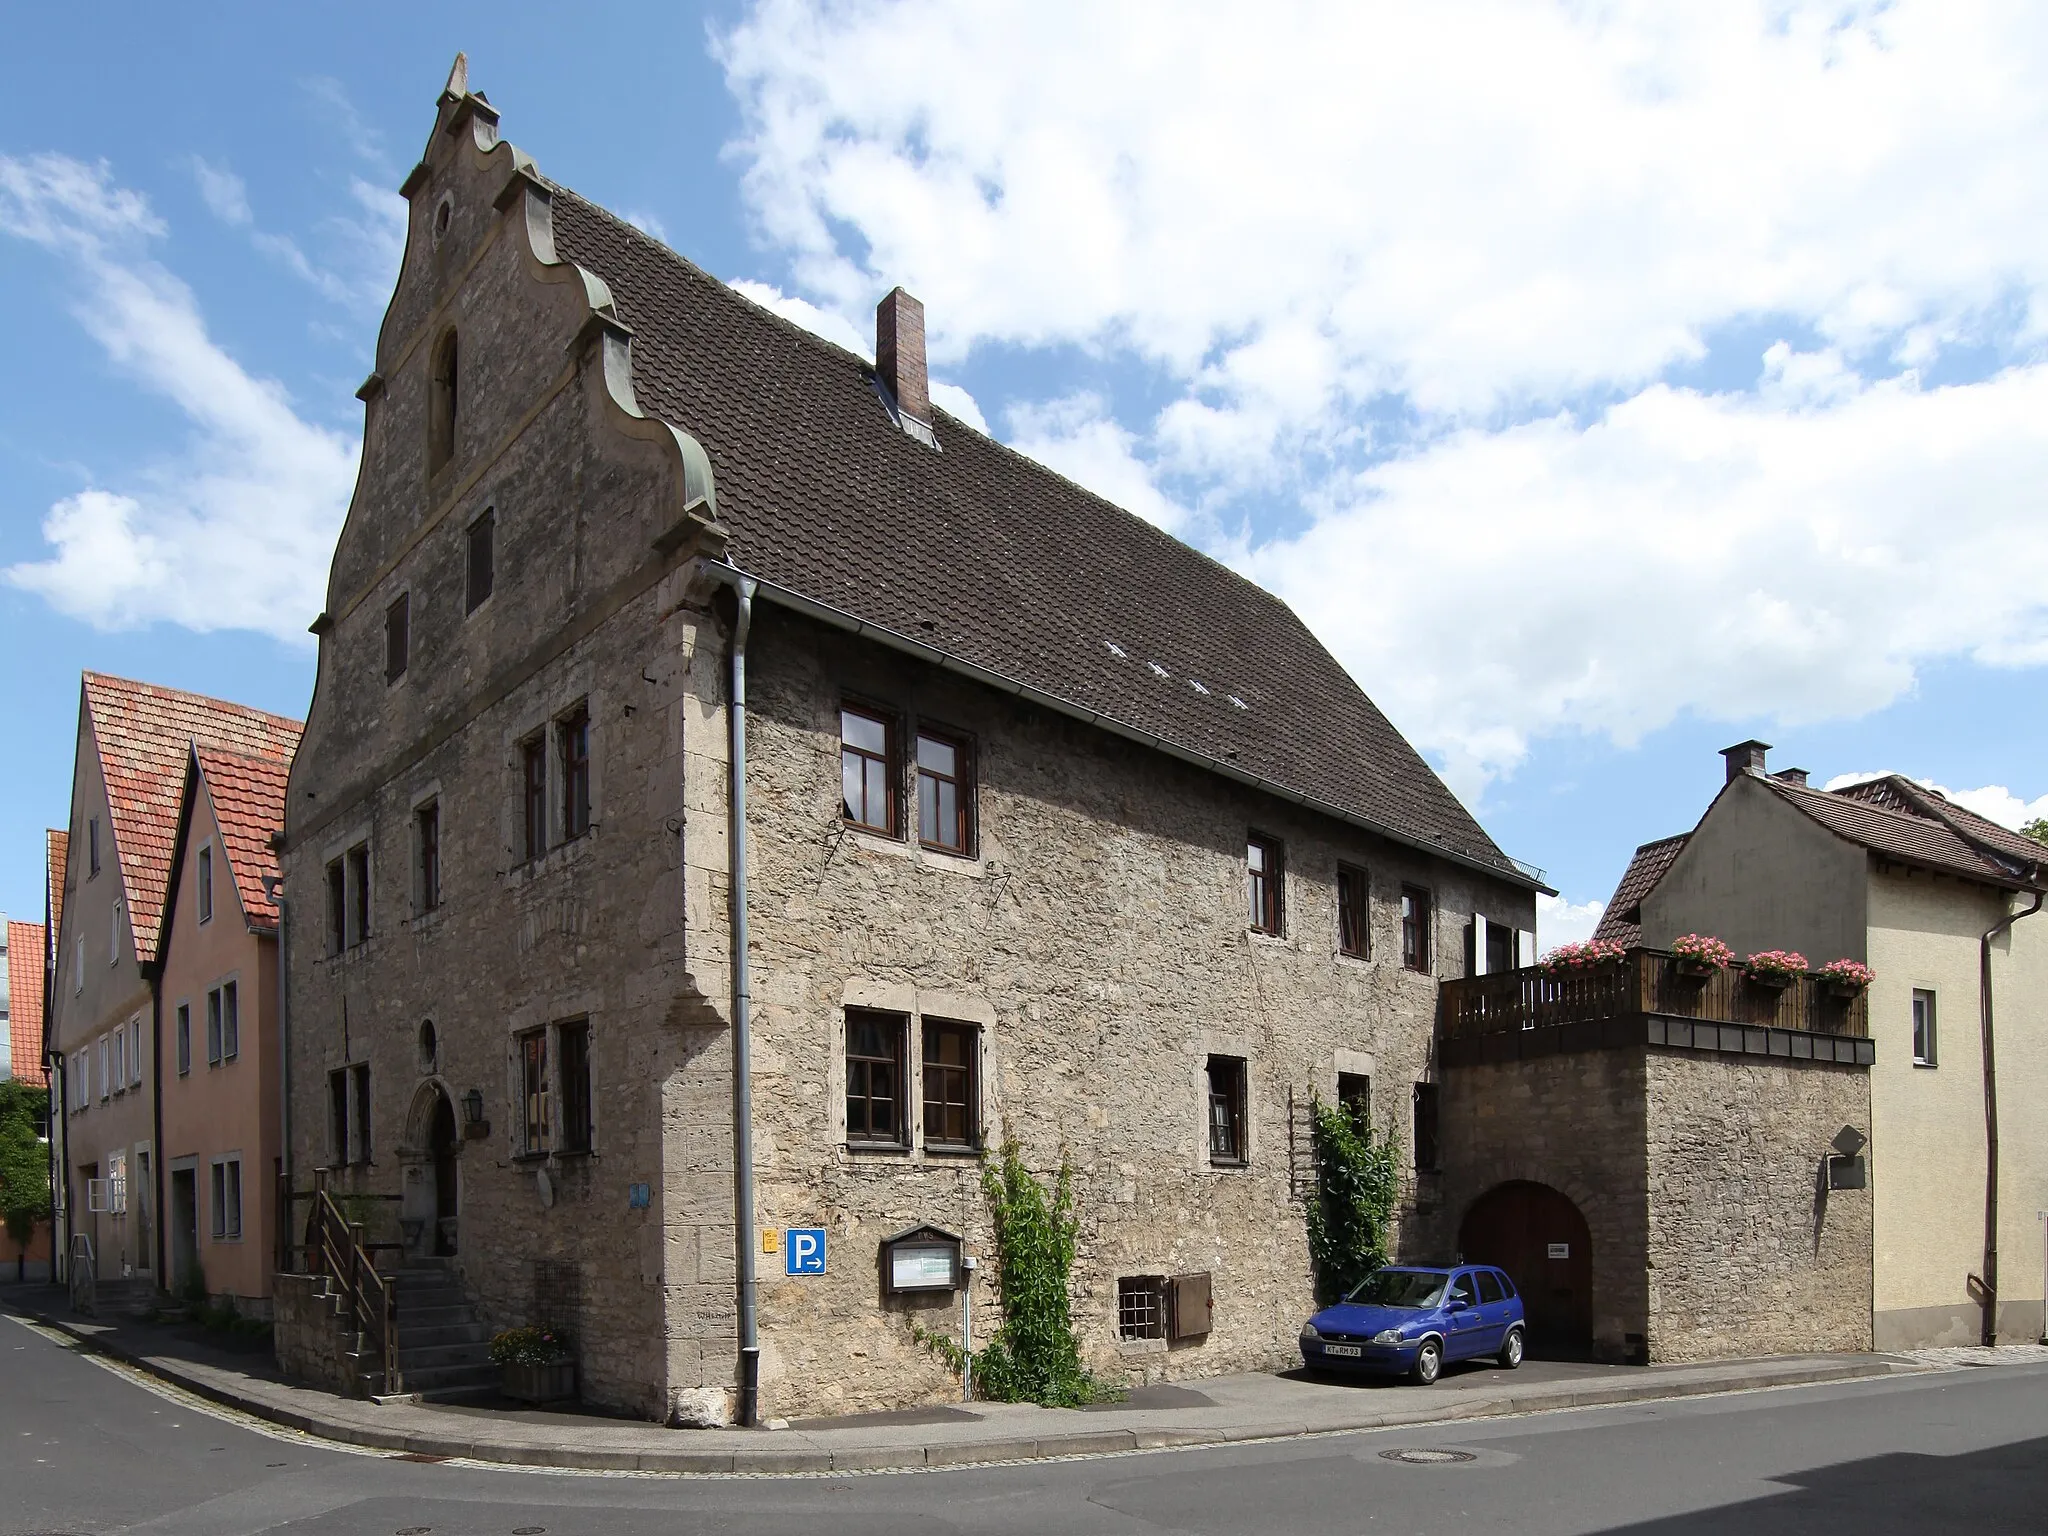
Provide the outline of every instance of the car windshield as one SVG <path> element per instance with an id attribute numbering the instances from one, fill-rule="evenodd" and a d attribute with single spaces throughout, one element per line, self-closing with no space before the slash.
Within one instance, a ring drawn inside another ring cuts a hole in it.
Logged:
<path id="1" fill-rule="evenodd" d="M 1345 1299 L 1349 1303 L 1409 1308 L 1426 1308 L 1439 1305 L 1448 1276 L 1441 1273 L 1395 1269 L 1382 1269 L 1367 1277 Z"/>

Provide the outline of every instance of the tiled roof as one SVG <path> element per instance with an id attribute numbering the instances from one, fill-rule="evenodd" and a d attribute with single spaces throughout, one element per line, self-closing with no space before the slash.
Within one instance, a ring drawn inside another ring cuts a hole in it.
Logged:
<path id="1" fill-rule="evenodd" d="M 47 1070 L 44 1063 L 44 928 L 43 924 L 9 921 L 7 925 L 7 960 L 11 1072 L 15 1078 L 38 1085 L 47 1084 Z"/>
<path id="2" fill-rule="evenodd" d="M 1836 792 L 1820 791 L 1765 777 L 1760 782 L 1828 829 L 1875 852 L 1908 863 L 1949 872 L 2007 887 L 2020 887 L 2038 879 L 2038 858 L 2022 862 L 1969 840 L 1945 819 L 1897 810 L 1872 800 Z"/>
<path id="3" fill-rule="evenodd" d="M 552 195 L 557 252 L 602 277 L 632 335 L 633 382 L 641 408 L 693 434 L 715 466 L 718 517 L 730 530 L 732 563 L 772 585 L 1335 810 L 1428 849 L 1440 849 L 1527 883 L 1450 791 L 1293 612 L 1273 595 L 1144 521 L 939 411 L 936 452 L 895 425 L 863 360 L 776 317 L 634 228 L 565 190 Z"/>
<path id="4" fill-rule="evenodd" d="M 68 832 L 63 829 L 52 828 L 46 830 L 47 884 L 47 935 L 53 936 L 61 932 L 61 923 L 68 858 Z"/>
<path id="5" fill-rule="evenodd" d="M 1898 775 L 1889 775 L 1835 791 L 1838 795 L 1941 821 L 1967 841 L 1980 846 L 2001 861 L 2009 860 L 2021 866 L 2048 861 L 2048 847 L 1965 808 L 1934 790 Z"/>
<path id="6" fill-rule="evenodd" d="M 196 742 L 289 763 L 303 729 L 300 722 L 244 706 L 187 692 L 88 672 L 83 677 L 84 707 L 90 719 L 109 798 L 114 845 L 139 961 L 150 964 L 155 956 L 182 791 L 191 745 Z"/>
<path id="7" fill-rule="evenodd" d="M 1690 834 L 1679 834 L 1639 846 L 1605 908 L 1593 937 L 1633 946 L 1640 942 L 1640 902 L 1664 875 L 1686 844 Z"/>
<path id="8" fill-rule="evenodd" d="M 278 864 L 269 839 L 283 827 L 289 760 L 254 756 L 198 745 L 193 750 L 212 800 L 226 859 L 243 912 L 251 928 L 273 933 L 277 926 L 277 908 L 263 890 L 262 875 L 278 873 Z"/>

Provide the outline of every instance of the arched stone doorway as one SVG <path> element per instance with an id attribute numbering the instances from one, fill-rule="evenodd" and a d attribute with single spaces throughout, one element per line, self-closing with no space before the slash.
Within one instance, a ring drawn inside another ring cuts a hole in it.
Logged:
<path id="1" fill-rule="evenodd" d="M 1527 1181 L 1513 1181 L 1496 1186 L 1473 1203 L 1461 1224 L 1459 1248 L 1465 1261 L 1495 1265 L 1509 1273 L 1524 1298 L 1530 1353 L 1582 1357 L 1590 1352 L 1592 1337 L 1592 1258 L 1589 1226 L 1573 1200 L 1548 1185 Z"/>
<path id="2" fill-rule="evenodd" d="M 400 1218 L 406 1252 L 423 1256 L 452 1256 L 457 1252 L 460 1224 L 460 1134 L 452 1100 L 438 1081 L 421 1084 L 408 1117 L 406 1144 L 399 1154 L 404 1167 Z"/>

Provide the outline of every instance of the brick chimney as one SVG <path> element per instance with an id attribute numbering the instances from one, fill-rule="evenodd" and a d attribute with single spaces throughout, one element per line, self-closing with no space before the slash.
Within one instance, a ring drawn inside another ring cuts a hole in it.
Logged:
<path id="1" fill-rule="evenodd" d="M 1729 783 L 1748 770 L 1761 774 L 1766 773 L 1766 755 L 1770 749 L 1769 744 L 1752 739 L 1721 750 L 1721 754 L 1726 761 L 1727 768 L 1726 777 Z"/>
<path id="2" fill-rule="evenodd" d="M 1809 770 L 1794 767 L 1779 770 L 1769 775 L 1775 780 L 1800 787 L 1808 787 Z"/>
<path id="3" fill-rule="evenodd" d="M 899 286 L 886 295 L 877 308 L 875 356 L 877 373 L 901 415 L 919 422 L 929 433 L 932 423 L 926 355 L 924 305 Z"/>

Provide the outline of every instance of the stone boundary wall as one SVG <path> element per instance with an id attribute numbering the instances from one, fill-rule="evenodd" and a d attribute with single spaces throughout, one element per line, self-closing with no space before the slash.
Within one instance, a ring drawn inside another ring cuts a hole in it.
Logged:
<path id="1" fill-rule="evenodd" d="M 281 1274 L 274 1275 L 272 1301 L 273 1342 L 277 1364 L 287 1377 L 344 1396 L 361 1396 L 354 1360 L 337 1325 L 335 1310 L 324 1276 Z"/>

